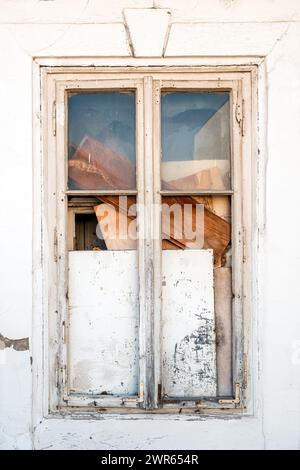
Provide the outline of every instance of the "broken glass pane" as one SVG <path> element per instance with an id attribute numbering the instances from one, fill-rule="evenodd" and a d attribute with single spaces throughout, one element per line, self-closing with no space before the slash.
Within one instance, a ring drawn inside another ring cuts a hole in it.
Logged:
<path id="1" fill-rule="evenodd" d="M 213 249 L 214 267 L 229 267 L 231 264 L 231 209 L 230 198 L 227 196 L 205 196 L 187 195 L 183 196 L 179 195 L 175 196 L 162 196 L 161 226 L 162 250 L 182 250 L 191 249 L 195 250 L 208 249 Z"/>
<path id="2" fill-rule="evenodd" d="M 105 242 L 102 237 L 97 237 L 97 228 L 98 222 L 95 213 L 75 213 L 75 226 L 74 249 L 78 251 L 83 251 L 92 250 L 96 251 L 101 250 L 106 250 L 107 248 Z"/>
<path id="3" fill-rule="evenodd" d="M 98 196 L 99 202 L 94 208 L 94 210 L 98 221 L 97 232 L 98 238 L 102 238 L 107 250 L 137 250 L 137 234 L 136 217 L 137 213 L 136 208 L 136 196 Z"/>
<path id="4" fill-rule="evenodd" d="M 98 196 L 91 198 L 78 197 L 69 199 L 69 211 L 68 230 L 69 250 L 83 251 L 128 250 L 137 250 L 137 211 L 136 196 L 124 196 L 110 195 L 108 196 Z"/>
<path id="5" fill-rule="evenodd" d="M 136 188 L 135 159 L 135 92 L 102 92 L 100 93 L 85 93 L 71 95 L 68 100 L 68 189 L 73 190 L 127 190 Z"/>
<path id="6" fill-rule="evenodd" d="M 210 190 L 221 190 L 230 189 L 230 117 L 229 92 L 187 92 L 169 93 L 165 92 L 162 96 L 162 166 L 161 170 L 162 176 L 162 189 L 169 190 L 191 190 L 195 189 Z"/>

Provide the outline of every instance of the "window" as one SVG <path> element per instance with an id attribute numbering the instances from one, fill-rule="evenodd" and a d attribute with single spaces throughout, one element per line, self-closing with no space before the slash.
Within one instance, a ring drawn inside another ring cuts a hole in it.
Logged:
<path id="1" fill-rule="evenodd" d="M 45 98 L 45 169 L 49 271 L 49 384 L 50 409 L 83 409 L 104 412 L 196 412 L 200 410 L 232 412 L 241 412 L 246 405 L 247 370 L 246 363 L 248 338 L 245 334 L 249 320 L 250 305 L 249 284 L 249 247 L 251 231 L 251 142 L 250 138 L 252 70 L 178 70 L 156 69 L 67 71 L 44 70 Z"/>

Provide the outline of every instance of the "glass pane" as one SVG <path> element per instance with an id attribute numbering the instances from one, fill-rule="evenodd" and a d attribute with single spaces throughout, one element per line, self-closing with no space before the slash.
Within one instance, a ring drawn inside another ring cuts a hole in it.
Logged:
<path id="1" fill-rule="evenodd" d="M 162 178 L 162 189 L 168 190 L 190 190 L 194 189 L 215 190 L 230 189 L 230 118 L 229 93 L 214 92 L 210 93 L 204 92 L 199 93 L 191 92 L 166 93 L 162 93 L 162 166 L 161 170 Z"/>
<path id="2" fill-rule="evenodd" d="M 127 190 L 136 188 L 135 161 L 135 92 L 102 92 L 100 93 L 84 93 L 70 96 L 68 100 L 68 189 L 78 190 L 82 189 L 89 190 Z"/>

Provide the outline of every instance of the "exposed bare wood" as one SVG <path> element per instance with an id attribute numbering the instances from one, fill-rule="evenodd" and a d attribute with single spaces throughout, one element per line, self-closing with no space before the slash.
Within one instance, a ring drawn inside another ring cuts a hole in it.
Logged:
<path id="1" fill-rule="evenodd" d="M 221 197 L 222 201 L 217 201 L 218 197 L 211 198 L 198 196 L 179 196 L 164 197 L 163 202 L 169 206 L 177 203 L 181 206 L 191 204 L 193 205 L 193 226 L 195 223 L 195 204 L 204 204 L 205 208 L 204 229 L 204 246 L 195 246 L 195 248 L 214 248 L 215 264 L 219 267 L 222 262 L 222 258 L 230 240 L 230 224 L 224 218 L 229 218 L 230 204 L 226 197 Z M 172 219 L 170 224 L 169 215 L 163 212 L 162 215 L 162 227 L 163 249 L 174 249 L 174 247 L 182 249 L 186 248 L 187 239 L 175 239 L 176 228 Z M 113 195 L 111 196 L 99 196 L 98 199 L 106 202 L 123 211 L 127 211 L 127 216 L 131 219 L 135 218 L 130 212 L 130 208 L 134 205 L 135 201 L 134 196 L 129 196 L 127 200 L 127 207 L 120 205 L 120 200 L 118 196 Z M 217 215 L 217 211 L 222 214 L 223 218 Z"/>
<path id="2" fill-rule="evenodd" d="M 94 207 L 95 211 L 101 230 L 101 232 L 108 250 L 133 250 L 137 249 L 136 226 L 136 221 L 129 218 L 124 213 L 119 210 L 115 210 L 112 205 L 104 203 Z"/>
<path id="3" fill-rule="evenodd" d="M 0 350 L 4 349 L 5 348 L 12 348 L 17 351 L 25 351 L 29 349 L 29 338 L 13 339 L 3 336 L 0 332 Z"/>
<path id="4" fill-rule="evenodd" d="M 136 203 L 136 197 L 131 195 L 127 196 L 127 198 L 126 205 L 120 203 L 120 199 L 118 195 L 115 195 L 111 194 L 113 195 L 108 195 L 98 196 L 97 199 L 98 199 L 103 202 L 103 203 L 112 205 L 119 210 L 124 213 L 126 213 L 127 217 L 133 220 L 135 218 L 136 214 L 136 210 L 133 210 L 133 207 Z"/>
<path id="5" fill-rule="evenodd" d="M 215 309 L 216 331 L 217 357 L 218 394 L 220 396 L 232 396 L 232 317 L 232 287 L 231 268 L 214 268 L 214 295 Z"/>
<path id="6" fill-rule="evenodd" d="M 68 209 L 67 232 L 67 247 L 69 251 L 77 249 L 76 244 L 76 225 L 75 220 L 76 214 L 94 214 L 94 211 L 90 201 L 89 203 L 85 202 L 82 206 L 78 207 L 77 205 L 73 207 L 69 207 Z M 79 245 L 82 247 L 82 244 Z"/>
<path id="7" fill-rule="evenodd" d="M 204 207 L 204 246 L 198 246 L 198 248 L 210 248 L 214 250 L 214 254 L 215 266 L 217 267 L 222 265 L 222 258 L 224 255 L 230 242 L 231 236 L 231 226 L 227 221 L 220 217 L 210 210 Z M 177 204 L 181 205 L 188 204 L 192 205 L 193 209 L 193 227 L 195 223 L 196 212 L 195 207 L 197 203 L 205 204 L 205 199 L 203 203 L 201 199 L 190 196 L 167 196 L 163 198 L 163 203 L 164 203 L 170 206 Z M 179 241 L 184 244 L 184 239 Z"/>
<path id="8" fill-rule="evenodd" d="M 66 407 L 60 409 L 60 414 L 68 416 L 88 416 L 91 420 L 93 417 L 93 412 L 98 418 L 101 414 L 106 415 L 145 415 L 149 416 L 158 415 L 178 415 L 182 415 L 194 417 L 198 415 L 210 415 L 215 416 L 222 415 L 230 417 L 230 415 L 240 415 L 246 412 L 243 407 L 233 407 L 229 404 L 223 405 L 220 404 L 218 408 L 210 407 L 196 407 L 193 403 L 189 406 L 183 405 L 182 407 L 177 404 L 170 407 L 160 408 L 145 411 L 144 409 L 140 409 L 136 407 L 116 407 L 92 406 L 78 406 L 70 404 Z"/>

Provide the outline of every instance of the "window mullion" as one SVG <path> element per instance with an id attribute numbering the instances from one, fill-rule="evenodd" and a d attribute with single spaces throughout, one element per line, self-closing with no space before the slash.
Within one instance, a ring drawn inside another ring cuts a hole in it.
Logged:
<path id="1" fill-rule="evenodd" d="M 139 160 L 138 175 L 138 190 L 139 194 L 138 198 L 139 208 L 139 277 L 140 299 L 140 350 L 141 364 L 140 379 L 144 384 L 144 405 L 148 410 L 156 406 L 154 352 L 154 269 L 156 270 L 154 259 L 154 239 L 153 235 L 154 219 L 154 214 L 153 210 L 154 204 L 153 169 L 153 136 L 152 132 L 153 122 L 153 92 L 152 87 L 153 81 L 151 75 L 144 78 L 144 94 L 143 118 L 138 120 L 138 128 L 140 133 L 143 128 L 143 161 Z"/>

